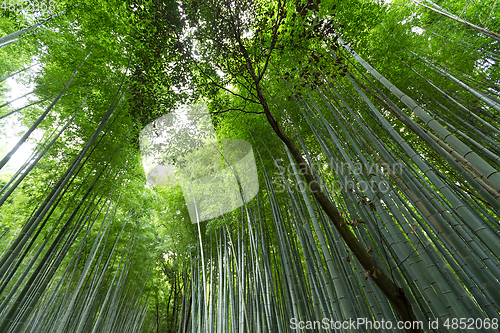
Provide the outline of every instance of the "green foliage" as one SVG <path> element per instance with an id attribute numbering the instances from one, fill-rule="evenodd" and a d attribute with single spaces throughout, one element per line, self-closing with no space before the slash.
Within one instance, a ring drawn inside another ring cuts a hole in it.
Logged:
<path id="1" fill-rule="evenodd" d="M 106 233 L 107 242 L 96 255 L 103 258 L 92 273 L 99 272 L 108 256 L 113 256 L 98 292 L 101 296 L 113 289 L 114 273 L 124 267 L 119 258 L 126 258 L 125 297 L 143 304 L 149 294 L 149 308 L 142 331 L 177 331 L 183 299 L 188 302 L 185 281 L 200 279 L 200 236 L 208 270 L 223 262 L 229 265 L 241 264 L 236 255 L 246 251 L 269 270 L 272 288 L 289 287 L 287 279 L 297 279 L 305 303 L 313 297 L 307 285 L 320 276 L 320 268 L 310 272 L 314 259 L 322 270 L 327 264 L 327 257 L 313 257 L 313 250 L 327 251 L 334 259 L 339 278 L 327 275 L 332 282 L 343 280 L 361 304 L 370 297 L 354 262 L 318 206 L 303 201 L 283 146 L 266 119 L 258 93 L 265 95 L 275 118 L 288 136 L 292 137 L 325 183 L 356 178 L 354 174 L 342 175 L 327 166 L 333 160 L 343 163 L 372 160 L 375 143 L 367 134 L 369 130 L 386 150 L 382 157 L 392 156 L 424 181 L 435 206 L 451 212 L 451 203 L 406 154 L 377 119 L 349 79 L 373 89 L 366 99 L 374 103 L 404 141 L 438 174 L 444 175 L 451 191 L 474 208 L 474 217 L 483 219 L 489 230 L 498 231 L 494 209 L 487 201 L 463 198 L 460 191 L 481 198 L 462 175 L 375 97 L 389 91 L 377 83 L 370 85 L 358 71 L 360 67 L 339 43 L 337 35 L 350 42 L 352 48 L 399 88 L 442 120 L 448 129 L 458 128 L 463 134 L 457 135 L 480 154 L 484 154 L 463 135 L 469 135 L 498 155 L 498 137 L 484 124 L 469 126 L 454 118 L 457 114 L 472 124 L 475 118 L 459 112 L 449 98 L 431 86 L 430 81 L 488 122 L 499 115 L 486 109 L 477 98 L 427 65 L 425 59 L 449 72 L 480 91 L 498 97 L 498 43 L 487 40 L 481 34 L 430 11 L 398 1 L 389 4 L 360 0 L 339 1 L 333 0 L 284 2 L 266 1 L 117 1 L 60 1 L 56 9 L 64 13 L 0 50 L 0 79 L 30 65 L 33 58 L 40 63 L 40 72 L 21 75 L 23 81 L 35 84 L 35 98 L 50 100 L 19 112 L 18 117 L 25 126 L 33 124 L 78 68 L 74 81 L 39 127 L 41 148 L 49 134 L 61 128 L 77 110 L 75 119 L 0 209 L 0 249 L 4 250 L 74 162 L 94 134 L 98 136 L 52 208 L 23 252 L 30 253 L 47 239 L 50 246 L 72 214 L 86 221 L 52 280 L 69 279 L 63 273 L 80 249 L 74 281 L 83 276 L 89 285 L 97 275 L 84 277 L 85 260 L 91 255 L 101 224 L 111 221 Z M 244 139 L 251 143 L 258 167 L 260 193 L 248 206 L 198 225 L 191 223 L 181 187 L 156 188 L 146 183 L 138 143 L 139 132 L 145 125 L 185 103 L 206 101 L 219 139 Z M 375 247 L 381 261 L 400 282 L 406 279 L 410 294 L 424 297 L 427 289 L 413 282 L 411 268 L 403 265 L 413 252 L 427 259 L 424 249 L 431 241 L 433 254 L 449 243 L 431 238 L 440 235 L 414 200 L 387 173 L 395 194 L 369 198 L 355 186 L 348 189 L 332 185 L 328 195 L 340 207 L 356 237 Z M 0 13 L 0 36 L 33 24 L 32 18 L 10 10 Z M 488 20 L 487 28 L 498 32 L 498 24 L 486 7 L 472 4 L 462 17 L 478 25 Z M 480 290 L 455 273 L 461 288 L 471 293 Z M 313 216 L 320 221 L 315 234 L 302 228 Z M 293 311 L 278 307 L 290 301 L 285 293 L 273 297 L 280 312 Z M 447 1 L 449 11 L 457 13 L 464 7 L 463 1 Z M 400 101 L 394 101 L 408 116 L 425 127 Z M 95 133 L 109 109 L 113 111 L 100 133 Z M 479 241 L 487 256 L 493 257 L 490 244 Z M 398 245 L 411 252 L 407 259 L 401 260 Z M 13 174 L 0 174 L 1 189 Z M 381 241 L 382 237 L 396 239 L 389 246 Z M 222 271 L 209 278 L 210 283 L 221 277 Z M 453 213 L 453 220 L 462 221 L 461 213 Z M 227 276 L 237 282 L 236 269 Z M 55 281 L 45 291 L 56 292 Z M 57 302 L 45 308 L 57 312 Z M 216 251 L 226 247 L 231 256 Z M 446 269 L 457 266 L 446 259 Z M 313 309 L 301 304 L 304 314 Z M 408 229 L 420 223 L 423 230 Z M 500 129 L 498 122 L 490 122 L 493 128 Z M 28 265 L 22 261 L 18 273 Z M 247 266 L 257 272 L 261 266 Z M 342 97 L 353 109 L 348 111 Z M 428 310 L 422 303 L 422 313 Z"/>

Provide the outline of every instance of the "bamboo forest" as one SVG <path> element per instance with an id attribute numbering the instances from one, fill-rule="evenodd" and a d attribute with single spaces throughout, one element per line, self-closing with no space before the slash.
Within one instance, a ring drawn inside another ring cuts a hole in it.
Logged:
<path id="1" fill-rule="evenodd" d="M 0 333 L 66 333 L 455 332 L 499 332 L 500 311 L 500 0 L 243 0 L 2 0 L 0 11 Z"/>

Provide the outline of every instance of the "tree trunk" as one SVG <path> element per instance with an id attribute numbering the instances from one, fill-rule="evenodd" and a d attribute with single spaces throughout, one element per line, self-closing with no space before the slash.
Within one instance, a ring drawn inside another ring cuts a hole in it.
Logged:
<path id="1" fill-rule="evenodd" d="M 266 99 L 260 86 L 259 79 L 256 74 L 250 57 L 238 34 L 235 34 L 240 49 L 245 59 L 256 90 L 259 101 L 261 104 L 267 119 L 273 130 L 287 147 L 300 169 L 306 181 L 310 191 L 334 225 L 347 245 L 366 271 L 390 302 L 401 320 L 407 322 L 416 322 L 417 320 L 410 303 L 405 294 L 405 290 L 396 285 L 379 267 L 367 251 L 351 231 L 348 225 L 337 209 L 324 193 L 319 185 L 315 180 L 308 165 L 293 140 L 284 133 L 272 115 Z M 419 329 L 406 329 L 408 333 L 424 332 Z"/>

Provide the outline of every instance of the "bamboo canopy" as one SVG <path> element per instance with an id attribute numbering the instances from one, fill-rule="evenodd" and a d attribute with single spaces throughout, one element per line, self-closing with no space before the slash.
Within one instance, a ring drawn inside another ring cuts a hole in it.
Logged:
<path id="1" fill-rule="evenodd" d="M 436 332 L 497 332 L 500 315 L 500 141 L 499 3 L 492 0 L 483 5 L 461 1 L 397 1 L 387 4 L 367 0 L 331 1 L 135 1 L 95 0 L 81 4 L 66 0 L 33 14 L 21 4 L 4 9 L 0 17 L 0 135 L 12 136 L 17 126 L 23 130 L 14 143 L 0 148 L 0 333 L 34 332 Z M 6 96 L 15 79 L 30 89 Z M 169 171 L 167 185 L 153 179 L 151 172 Z M 16 164 L 16 158 L 29 143 L 32 147 L 24 162 Z M 176 151 L 182 133 L 189 137 L 183 152 Z M 236 191 L 240 201 L 228 202 L 225 195 Z M 191 113 L 173 118 L 164 117 L 186 109 Z M 157 154 L 156 165 L 143 157 Z M 168 119 L 171 132 L 161 132 Z M 200 131 L 200 122 L 212 129 Z"/>

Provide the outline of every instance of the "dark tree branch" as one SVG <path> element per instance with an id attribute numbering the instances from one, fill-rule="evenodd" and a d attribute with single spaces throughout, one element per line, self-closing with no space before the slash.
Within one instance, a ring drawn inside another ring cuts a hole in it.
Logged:
<path id="1" fill-rule="evenodd" d="M 225 113 L 231 111 L 240 111 L 244 113 L 255 114 L 264 114 L 264 111 L 259 111 L 261 112 L 255 111 L 247 111 L 243 109 L 239 108 L 230 108 L 223 111 L 220 111 L 210 112 L 210 114 L 218 114 Z"/>
<path id="2" fill-rule="evenodd" d="M 257 104 L 261 104 L 260 103 L 256 101 L 243 96 L 230 90 L 223 86 L 219 84 L 209 75 L 202 70 L 198 64 L 194 59 L 192 59 L 194 64 L 203 76 L 210 79 L 211 80 L 211 84 L 232 94 L 233 95 L 238 97 L 246 101 Z"/>
<path id="3" fill-rule="evenodd" d="M 401 320 L 413 322 L 417 321 L 416 317 L 404 290 L 398 286 L 382 271 L 377 264 L 354 234 L 337 209 L 324 193 L 320 186 L 314 178 L 308 164 L 302 156 L 302 152 L 298 148 L 293 141 L 280 127 L 278 123 L 272 115 L 266 99 L 260 86 L 259 79 L 255 72 L 253 65 L 247 50 L 243 43 L 239 34 L 234 31 L 234 35 L 249 68 L 249 72 L 253 79 L 257 93 L 267 119 L 272 128 L 281 140 L 288 148 L 306 180 L 311 193 L 318 202 L 323 210 L 328 216 L 347 245 L 371 278 L 391 303 Z M 419 332 L 423 332 L 419 329 L 407 329 L 408 333 Z"/>

